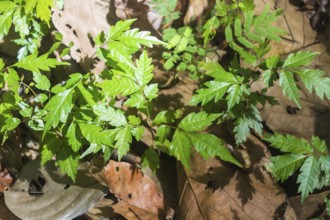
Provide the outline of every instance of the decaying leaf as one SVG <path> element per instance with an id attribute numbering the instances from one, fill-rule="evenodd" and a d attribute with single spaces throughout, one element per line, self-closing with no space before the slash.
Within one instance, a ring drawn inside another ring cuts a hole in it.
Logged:
<path id="1" fill-rule="evenodd" d="M 279 217 L 283 217 L 286 209 L 286 197 L 284 192 L 264 170 L 260 165 L 263 157 L 265 157 L 267 148 L 260 142 L 252 142 L 250 138 L 245 146 L 248 149 L 249 159 L 252 164 L 249 170 L 242 171 L 231 165 L 221 162 L 217 159 L 213 159 L 208 161 L 203 160 L 197 153 L 193 153 L 190 172 L 186 172 L 181 169 L 181 173 L 178 174 L 179 179 L 179 191 L 181 191 L 181 197 L 177 214 L 178 219 L 205 219 L 209 220 L 230 219 L 276 219 Z"/>
<path id="2" fill-rule="evenodd" d="M 154 220 L 158 220 L 158 216 L 156 214 L 148 212 L 148 211 L 141 209 L 122 200 L 114 205 L 112 207 L 116 213 L 118 213 L 125 217 L 126 219 L 133 220 L 139 220 L 143 219 Z"/>
<path id="3" fill-rule="evenodd" d="M 29 219 L 33 220 L 42 219 L 71 219 L 83 214 L 105 195 L 104 188 L 86 175 L 86 169 L 78 171 L 78 180 L 81 180 L 82 185 L 71 185 L 70 181 L 57 173 L 57 170 L 53 164 L 49 163 L 44 167 L 40 167 L 40 161 L 32 161 L 25 166 L 16 182 L 8 190 L 4 192 L 6 206 L 18 217 L 22 219 Z"/>
<path id="4" fill-rule="evenodd" d="M 13 181 L 12 177 L 11 176 L 7 170 L 7 168 L 6 170 L 5 168 L 1 170 L 0 175 L 0 192 L 3 192 L 5 188 L 6 187 L 11 185 Z"/>
<path id="5" fill-rule="evenodd" d="M 142 210 L 154 215 L 156 214 L 164 208 L 164 202 L 163 193 L 161 188 L 155 177 L 151 176 L 151 174 L 142 173 L 140 169 L 135 166 L 125 162 L 117 162 L 111 160 L 103 169 L 97 176 L 103 183 L 105 185 L 109 187 L 109 191 L 115 195 L 121 200 L 126 202 L 126 203 L 135 207 Z M 117 206 L 117 211 L 122 210 L 125 205 L 122 203 Z"/>

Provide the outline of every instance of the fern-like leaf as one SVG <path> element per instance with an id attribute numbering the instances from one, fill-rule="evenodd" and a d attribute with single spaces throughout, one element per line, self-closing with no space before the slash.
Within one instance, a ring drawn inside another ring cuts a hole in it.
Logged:
<path id="1" fill-rule="evenodd" d="M 271 146 L 278 149 L 283 152 L 289 153 L 300 154 L 309 154 L 313 153 L 313 150 L 309 143 L 304 139 L 298 138 L 294 136 L 290 135 L 282 135 L 277 133 L 267 138 L 263 139 L 269 142 L 270 142 Z"/>
<path id="2" fill-rule="evenodd" d="M 130 29 L 131 26 L 133 22 L 137 20 L 138 19 L 129 19 L 125 20 L 121 20 L 117 22 L 114 26 L 110 26 L 108 34 L 108 38 L 111 39 L 115 39 L 119 36 L 124 32 Z"/>
<path id="3" fill-rule="evenodd" d="M 293 73 L 288 71 L 282 70 L 281 74 L 280 75 L 279 82 L 283 92 L 283 94 L 287 96 L 290 100 L 294 101 L 299 108 L 301 108 L 300 99 L 300 92 L 293 75 Z"/>
<path id="4" fill-rule="evenodd" d="M 271 157 L 271 163 L 266 166 L 268 170 L 270 170 L 274 176 L 276 180 L 280 180 L 282 182 L 284 181 L 290 176 L 299 168 L 306 158 L 307 157 L 306 155 L 296 154 L 286 154 L 279 156 Z"/>
<path id="5" fill-rule="evenodd" d="M 224 161 L 232 163 L 240 167 L 242 167 L 242 165 L 231 155 L 229 150 L 225 147 L 223 141 L 214 135 L 205 133 L 206 134 L 198 133 L 188 133 L 189 137 L 194 146 L 194 147 L 206 160 L 213 157 L 218 156 Z"/>
<path id="6" fill-rule="evenodd" d="M 52 68 L 54 68 L 59 65 L 69 65 L 68 63 L 64 62 L 60 62 L 53 58 L 48 58 L 48 54 L 47 53 L 42 55 L 38 57 L 37 53 L 34 53 L 22 59 L 18 62 L 14 64 L 14 66 L 22 68 L 28 70 L 32 72 L 40 72 L 41 70 L 48 71 Z"/>
<path id="7" fill-rule="evenodd" d="M 137 48 L 141 48 L 141 44 L 142 45 L 153 48 L 153 45 L 160 45 L 165 43 L 161 41 L 160 40 L 153 36 L 150 36 L 150 32 L 148 31 L 140 31 L 140 33 L 138 29 L 133 29 L 126 31 L 122 34 L 118 40 L 129 47 L 130 46 Z"/>
<path id="8" fill-rule="evenodd" d="M 131 130 L 129 126 L 125 126 L 119 130 L 115 138 L 116 144 L 115 143 L 115 147 L 117 150 L 118 156 L 118 160 L 122 160 L 120 159 L 125 155 L 126 155 L 130 148 L 130 145 L 132 141 L 132 135 Z"/>
<path id="9" fill-rule="evenodd" d="M 298 51 L 300 52 L 290 54 L 286 59 L 283 65 L 283 67 L 290 68 L 294 68 L 302 66 L 309 65 L 314 58 L 315 56 L 319 54 L 318 52 L 302 51 Z"/>
<path id="10" fill-rule="evenodd" d="M 51 127 L 55 128 L 59 123 L 60 121 L 64 123 L 65 123 L 70 112 L 73 106 L 73 89 L 69 89 L 65 91 L 60 93 L 59 93 L 51 98 L 49 102 L 46 104 L 45 109 L 49 111 L 45 118 L 46 123 L 44 127 L 43 138 L 47 132 L 51 129 Z"/>
<path id="11" fill-rule="evenodd" d="M 325 97 L 330 100 L 330 78 L 322 76 L 326 73 L 320 70 L 304 69 L 306 70 L 296 71 L 296 73 L 301 79 L 304 84 L 310 93 L 314 90 L 315 90 L 317 96 L 321 98 L 323 101 L 324 97 Z"/>
<path id="12" fill-rule="evenodd" d="M 200 89 L 196 91 L 198 93 L 194 95 L 190 101 L 190 105 L 196 105 L 200 103 L 203 105 L 213 100 L 216 102 L 223 98 L 223 97 L 227 91 L 227 90 L 231 84 L 226 82 L 210 81 L 208 82 L 206 82 L 205 85 L 207 88 Z"/>
<path id="13" fill-rule="evenodd" d="M 148 52 L 144 51 L 143 52 L 139 58 L 136 62 L 136 65 L 137 67 L 134 72 L 135 78 L 141 87 L 143 87 L 148 84 L 153 77 L 153 65 L 151 65 L 152 61 L 152 59 L 148 57 L 147 53 Z"/>
<path id="14" fill-rule="evenodd" d="M 304 162 L 300 169 L 300 173 L 298 176 L 297 183 L 300 183 L 298 190 L 301 194 L 301 202 L 303 202 L 308 195 L 308 194 L 312 192 L 317 188 L 319 179 L 318 179 L 320 172 L 320 166 L 318 158 L 314 156 L 309 156 Z"/>
<path id="15" fill-rule="evenodd" d="M 190 132 L 194 132 L 201 131 L 205 129 L 212 124 L 213 121 L 220 117 L 220 114 L 207 114 L 207 113 L 202 111 L 202 112 L 195 113 L 191 113 L 186 116 L 180 123 L 178 127 L 186 131 Z"/>

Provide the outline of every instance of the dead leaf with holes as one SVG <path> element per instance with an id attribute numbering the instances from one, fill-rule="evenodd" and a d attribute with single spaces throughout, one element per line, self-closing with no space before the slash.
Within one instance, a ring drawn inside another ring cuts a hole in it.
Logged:
<path id="1" fill-rule="evenodd" d="M 114 206 L 112 206 L 116 212 L 124 216 L 136 215 L 141 219 L 158 219 L 158 214 L 164 210 L 164 198 L 162 190 L 156 178 L 150 174 L 143 173 L 138 167 L 125 162 L 117 162 L 112 160 L 104 167 L 100 173 L 96 174 L 98 180 L 103 184 L 109 187 L 109 191 L 115 195 L 121 201 Z"/>
<path id="2" fill-rule="evenodd" d="M 211 220 L 234 219 L 261 219 L 265 220 L 276 219 L 282 219 L 290 207 L 287 207 L 286 196 L 284 192 L 265 170 L 261 166 L 267 154 L 267 148 L 262 142 L 257 139 L 249 139 L 244 146 L 246 155 L 244 157 L 248 162 L 248 169 L 242 170 L 238 169 L 232 165 L 222 162 L 216 158 L 206 161 L 197 153 L 193 152 L 190 172 L 186 171 L 182 168 L 178 169 L 180 200 L 177 212 L 177 219 L 196 219 Z"/>

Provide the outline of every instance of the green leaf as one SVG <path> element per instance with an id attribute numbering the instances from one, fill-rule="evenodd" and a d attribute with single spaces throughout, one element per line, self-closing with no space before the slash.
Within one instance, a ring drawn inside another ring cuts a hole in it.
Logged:
<path id="1" fill-rule="evenodd" d="M 240 167 L 242 167 L 242 165 L 231 155 L 229 150 L 225 147 L 223 141 L 214 135 L 206 133 L 205 134 L 199 133 L 189 133 L 189 138 L 191 139 L 191 143 L 193 143 L 194 147 L 203 157 L 206 160 L 213 157 L 218 156 L 224 161 L 229 162 L 236 165 Z"/>
<path id="2" fill-rule="evenodd" d="M 302 165 L 300 169 L 300 173 L 298 176 L 297 183 L 301 183 L 299 185 L 298 192 L 301 193 L 301 202 L 303 202 L 308 195 L 310 193 L 311 193 L 317 188 L 319 179 L 320 171 L 319 167 L 320 165 L 317 157 L 313 156 L 308 156 Z"/>
<path id="3" fill-rule="evenodd" d="M 240 99 L 242 95 L 242 92 L 240 86 L 237 84 L 232 84 L 228 89 L 228 94 L 226 98 L 227 102 L 227 107 L 228 105 L 227 111 L 229 112 L 232 108 L 233 107 L 240 102 Z"/>
<path id="4" fill-rule="evenodd" d="M 178 127 L 184 130 L 189 132 L 193 132 L 200 131 L 205 129 L 212 124 L 213 121 L 220 117 L 220 114 L 206 114 L 208 113 L 201 111 L 203 112 L 194 113 L 194 112 L 189 114 L 183 119 L 181 121 Z"/>
<path id="5" fill-rule="evenodd" d="M 45 135 L 51 128 L 51 127 L 55 128 L 59 123 L 60 121 L 64 123 L 65 123 L 70 112 L 73 106 L 73 89 L 70 89 L 63 92 L 59 93 L 51 98 L 47 104 L 46 103 L 45 109 L 49 111 L 45 118 L 46 123 L 45 124 L 44 128 L 43 137 L 45 137 Z"/>
<path id="6" fill-rule="evenodd" d="M 183 165 L 186 169 L 189 169 L 190 165 L 191 152 L 192 144 L 188 135 L 185 133 L 178 130 L 176 130 L 173 137 L 170 147 L 170 151 Z"/>
<path id="7" fill-rule="evenodd" d="M 79 163 L 79 157 L 78 157 L 74 154 L 72 152 L 70 148 L 66 146 L 62 146 L 61 150 L 60 151 L 57 156 L 56 164 L 60 167 L 61 172 L 67 174 L 74 182 L 75 180 L 78 169 Z"/>
<path id="8" fill-rule="evenodd" d="M 127 126 L 125 127 L 120 129 L 117 134 L 115 138 L 116 142 L 115 147 L 117 150 L 118 156 L 118 160 L 122 160 L 120 159 L 125 155 L 126 155 L 130 148 L 130 145 L 132 141 L 132 134 L 129 126 Z"/>
<path id="9" fill-rule="evenodd" d="M 250 129 L 254 129 L 258 134 L 261 134 L 263 125 L 262 124 L 262 119 L 258 110 L 255 106 L 251 106 L 251 109 L 245 111 L 242 116 L 236 118 L 235 123 L 234 122 L 235 127 L 234 128 L 236 143 L 239 144 L 244 142 L 250 134 Z"/>
<path id="10" fill-rule="evenodd" d="M 101 146 L 102 142 L 100 137 L 102 136 L 100 134 L 102 130 L 102 128 L 98 125 L 93 124 L 79 123 L 79 127 L 83 137 L 90 143 L 94 143 Z"/>
<path id="11" fill-rule="evenodd" d="M 300 154 L 308 154 L 313 153 L 313 149 L 305 139 L 294 137 L 296 136 L 288 135 L 283 135 L 276 133 L 267 138 L 262 138 L 265 140 L 271 143 L 271 146 L 278 149 L 283 152 L 289 153 Z"/>
<path id="12" fill-rule="evenodd" d="M 62 140 L 55 135 L 50 133 L 49 132 L 46 136 L 42 145 L 41 158 L 41 164 L 43 165 L 47 162 L 51 160 L 54 155 L 56 155 L 59 150 L 62 146 L 63 144 Z"/>
<path id="13" fill-rule="evenodd" d="M 10 1 L 1 1 L 0 12 L 1 13 L 12 11 L 16 8 L 16 4 L 14 2 Z"/>
<path id="14" fill-rule="evenodd" d="M 39 0 L 26 0 L 25 7 L 25 13 L 28 14 L 32 12 L 35 8 L 38 1 Z"/>
<path id="15" fill-rule="evenodd" d="M 78 152 L 80 149 L 82 145 L 81 135 L 78 133 L 80 133 L 77 127 L 76 123 L 72 122 L 69 127 L 67 131 L 66 136 L 68 138 L 68 142 L 74 152 Z"/>
<path id="16" fill-rule="evenodd" d="M 52 0 L 38 0 L 37 3 L 36 10 L 36 14 L 39 19 L 47 23 L 49 27 L 49 23 L 51 16 L 51 10 L 53 6 L 54 1 Z"/>
<path id="17" fill-rule="evenodd" d="M 144 128 L 143 126 L 140 126 L 136 127 L 132 129 L 132 133 L 136 140 L 139 141 L 140 141 L 144 133 Z"/>
<path id="18" fill-rule="evenodd" d="M 319 152 L 324 155 L 326 155 L 328 151 L 327 146 L 324 140 L 322 140 L 319 138 L 315 136 L 312 136 L 311 143 L 311 144 L 315 150 L 316 149 Z"/>
<path id="19" fill-rule="evenodd" d="M 268 69 L 271 69 L 275 68 L 280 60 L 280 57 L 277 55 L 273 55 L 275 56 L 268 57 L 266 60 L 266 65 Z"/>
<path id="20" fill-rule="evenodd" d="M 151 84 L 147 86 L 144 89 L 144 95 L 150 100 L 151 100 L 158 97 L 158 93 L 159 89 L 158 88 L 158 84 Z"/>
<path id="21" fill-rule="evenodd" d="M 136 65 L 137 67 L 135 71 L 134 72 L 135 78 L 140 86 L 143 87 L 148 84 L 153 77 L 153 65 L 151 65 L 152 61 L 152 60 L 150 57 L 149 59 L 146 51 L 143 51 L 138 60 L 136 60 Z"/>
<path id="22" fill-rule="evenodd" d="M 240 18 L 236 18 L 234 22 L 234 33 L 236 37 L 241 37 L 242 35 L 242 23 Z"/>
<path id="23" fill-rule="evenodd" d="M 213 16 L 205 23 L 203 27 L 203 31 L 204 45 L 207 45 L 209 43 L 210 39 L 212 39 L 216 33 L 216 30 L 219 28 L 220 24 L 219 18 L 217 16 Z"/>
<path id="24" fill-rule="evenodd" d="M 146 150 L 145 150 L 143 154 L 142 155 L 142 167 L 145 168 L 149 168 L 155 173 L 156 171 L 159 167 L 160 162 L 159 160 L 159 156 L 157 152 L 154 149 L 150 148 Z"/>
<path id="25" fill-rule="evenodd" d="M 170 131 L 171 131 L 169 126 L 165 125 L 161 125 L 157 128 L 156 135 L 156 140 L 160 142 L 160 143 L 164 143 L 164 142 L 167 138 L 170 133 Z"/>
<path id="26" fill-rule="evenodd" d="M 140 93 L 136 93 L 132 95 L 131 96 L 128 100 L 125 101 L 124 105 L 130 107 L 134 107 L 138 109 L 146 109 L 145 101 L 144 96 Z"/>
<path id="27" fill-rule="evenodd" d="M 318 97 L 320 97 L 323 101 L 324 97 L 325 97 L 330 100 L 330 78 L 326 77 L 321 77 L 326 73 L 320 70 L 310 69 L 305 69 L 300 71 L 296 71 L 296 73 L 301 79 L 306 87 L 311 94 L 313 90 L 314 89 Z"/>
<path id="28" fill-rule="evenodd" d="M 51 84 L 50 86 L 50 82 L 48 78 L 44 75 L 39 72 L 33 72 L 33 79 L 36 84 L 36 88 L 37 88 L 44 91 L 49 91 Z"/>
<path id="29" fill-rule="evenodd" d="M 93 95 L 84 87 L 82 83 L 79 83 L 77 87 L 82 95 L 84 99 L 88 104 L 89 105 L 92 107 L 92 106 L 96 105 L 96 104 L 93 98 Z"/>
<path id="30" fill-rule="evenodd" d="M 125 46 L 115 41 L 112 41 L 108 43 L 109 50 L 108 57 L 118 62 L 119 63 L 124 65 L 128 67 L 126 68 L 130 68 L 133 69 L 134 67 L 131 54 Z"/>
<path id="31" fill-rule="evenodd" d="M 216 81 L 229 83 L 232 84 L 238 83 L 237 79 L 235 77 L 232 73 L 226 71 L 219 63 L 211 61 L 206 61 L 208 62 L 200 62 L 199 64 L 199 68 L 204 71 L 205 71 L 206 76 L 207 75 L 212 77 L 217 80 Z"/>
<path id="32" fill-rule="evenodd" d="M 274 81 L 278 80 L 277 79 L 276 73 L 274 71 L 270 70 L 266 70 L 262 75 L 263 80 L 264 78 L 264 83 L 266 84 L 268 88 L 273 86 L 274 85 Z"/>
<path id="33" fill-rule="evenodd" d="M 141 48 L 141 44 L 142 45 L 152 48 L 154 44 L 155 45 L 158 45 L 163 44 L 165 43 L 159 40 L 155 37 L 154 36 L 150 36 L 150 32 L 148 31 L 139 31 L 138 29 L 134 28 L 135 29 L 127 30 L 120 36 L 119 41 L 128 46 L 132 46 L 137 48 Z"/>
<path id="34" fill-rule="evenodd" d="M 208 81 L 210 82 L 206 82 L 205 85 L 207 88 L 200 89 L 196 91 L 198 93 L 194 95 L 190 101 L 189 104 L 194 106 L 200 103 L 203 105 L 213 100 L 216 102 L 218 102 L 223 97 L 226 92 L 228 88 L 231 84 L 226 82 Z"/>
<path id="35" fill-rule="evenodd" d="M 280 156 L 272 157 L 270 158 L 271 162 L 271 163 L 266 166 L 267 169 L 271 171 L 274 176 L 276 180 L 280 180 L 282 182 L 284 181 L 290 176 L 299 168 L 306 158 L 307 157 L 306 155 L 296 154 L 286 154 Z"/>
<path id="36" fill-rule="evenodd" d="M 49 68 L 54 68 L 59 65 L 68 65 L 68 63 L 64 62 L 60 62 L 53 58 L 48 58 L 48 54 L 47 53 L 38 57 L 37 58 L 37 53 L 34 53 L 30 55 L 26 57 L 25 57 L 18 62 L 13 65 L 33 72 L 40 72 L 40 70 L 48 71 L 51 69 Z"/>
<path id="37" fill-rule="evenodd" d="M 124 114 L 120 111 L 118 110 L 116 110 L 111 107 L 106 106 L 106 104 L 100 104 L 93 106 L 93 111 L 98 117 L 99 115 L 99 120 L 109 122 L 112 126 L 119 127 L 127 124 L 127 121 Z"/>
<path id="38" fill-rule="evenodd" d="M 138 19 L 128 19 L 126 20 L 121 20 L 117 22 L 114 26 L 110 26 L 109 31 L 108 38 L 111 39 L 115 39 L 119 36 L 125 31 L 129 30 L 133 22 L 137 20 Z"/>
<path id="39" fill-rule="evenodd" d="M 175 120 L 175 112 L 173 111 L 168 110 L 164 111 L 161 111 L 157 114 L 153 120 L 153 124 L 158 125 L 162 124 L 163 123 L 173 123 Z"/>
<path id="40" fill-rule="evenodd" d="M 138 91 L 139 91 L 139 87 L 132 79 L 125 77 L 114 77 L 110 80 L 105 80 L 99 84 L 97 85 L 102 88 L 102 89 L 105 94 L 109 94 L 111 96 L 121 95 L 125 96 L 130 95 Z"/>
<path id="41" fill-rule="evenodd" d="M 298 51 L 300 52 L 290 54 L 286 59 L 283 65 L 283 67 L 290 68 L 294 68 L 306 65 L 309 65 L 314 58 L 315 56 L 319 54 L 319 52 L 302 51 Z"/>
<path id="42" fill-rule="evenodd" d="M 33 110 L 28 104 L 22 101 L 18 102 L 17 104 L 20 108 L 21 110 L 19 112 L 23 117 L 30 118 L 32 116 Z"/>
<path id="43" fill-rule="evenodd" d="M 229 43 L 233 42 L 233 35 L 232 30 L 230 25 L 227 25 L 225 29 L 225 37 L 227 42 Z"/>
<path id="44" fill-rule="evenodd" d="M 280 75 L 279 83 L 282 89 L 283 94 L 287 96 L 290 100 L 294 101 L 299 108 L 301 108 L 300 99 L 300 93 L 299 88 L 298 88 L 294 78 L 293 73 L 288 71 L 282 70 L 281 74 Z"/>
<path id="45" fill-rule="evenodd" d="M 0 15 L 0 39 L 7 35 L 12 24 L 12 15 L 13 11 L 8 11 L 10 12 L 5 12 L 4 14 Z"/>

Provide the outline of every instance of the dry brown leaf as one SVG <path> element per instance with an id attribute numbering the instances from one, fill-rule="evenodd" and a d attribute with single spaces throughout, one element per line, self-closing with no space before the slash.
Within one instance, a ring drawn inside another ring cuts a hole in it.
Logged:
<path id="1" fill-rule="evenodd" d="M 249 139 L 245 145 L 251 164 L 250 168 L 251 172 L 240 170 L 231 165 L 221 162 L 217 159 L 206 161 L 198 154 L 194 152 L 192 158 L 190 172 L 185 172 L 182 168 L 178 175 L 179 179 L 179 192 L 181 192 L 181 196 L 177 215 L 178 219 L 203 219 L 207 220 L 236 219 L 277 219 L 283 217 L 286 209 L 286 196 L 283 191 L 263 168 L 259 165 L 267 154 L 267 148 L 261 142 L 256 139 Z"/>
<path id="2" fill-rule="evenodd" d="M 120 201 L 114 205 L 112 207 L 116 213 L 117 213 L 125 217 L 126 219 L 131 220 L 158 220 L 158 218 L 157 214 L 148 212 L 148 211 L 141 209 L 122 200 L 123 201 Z"/>
<path id="3" fill-rule="evenodd" d="M 102 180 L 103 184 L 109 187 L 109 191 L 114 194 L 120 199 L 138 208 L 157 215 L 159 211 L 164 208 L 164 199 L 162 190 L 155 178 L 145 174 L 141 172 L 141 170 L 135 166 L 125 162 L 117 162 L 111 160 L 108 165 L 104 167 L 100 174 L 98 174 L 98 178 Z"/>
<path id="4" fill-rule="evenodd" d="M 7 170 L 8 169 L 3 169 L 0 173 L 0 192 L 3 192 L 5 188 L 11 185 L 13 181 L 12 177 L 11 176 Z"/>

